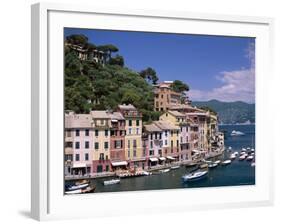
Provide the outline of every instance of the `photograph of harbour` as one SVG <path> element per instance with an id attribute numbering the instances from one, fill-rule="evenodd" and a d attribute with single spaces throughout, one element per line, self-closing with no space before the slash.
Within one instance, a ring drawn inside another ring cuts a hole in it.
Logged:
<path id="1" fill-rule="evenodd" d="M 66 195 L 90 193 L 153 190 L 188 188 L 255 185 L 255 57 L 255 38 L 241 37 L 126 31 L 72 28 L 64 28 L 64 150 L 64 178 Z"/>

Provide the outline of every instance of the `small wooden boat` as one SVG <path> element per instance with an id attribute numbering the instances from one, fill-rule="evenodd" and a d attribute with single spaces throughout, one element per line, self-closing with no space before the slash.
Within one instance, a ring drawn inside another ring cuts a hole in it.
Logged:
<path id="1" fill-rule="evenodd" d="M 187 167 L 192 167 L 197 165 L 199 163 L 195 162 L 192 162 L 185 165 Z"/>
<path id="2" fill-rule="evenodd" d="M 206 163 L 202 164 L 201 163 L 200 168 L 203 169 L 208 167 L 208 164 Z"/>
<path id="3" fill-rule="evenodd" d="M 216 163 L 211 163 L 213 164 L 209 164 L 208 167 L 209 168 L 214 168 L 218 166 L 218 164 Z"/>
<path id="4" fill-rule="evenodd" d="M 158 171 L 161 173 L 166 173 L 170 171 L 170 169 L 163 169 Z"/>
<path id="5" fill-rule="evenodd" d="M 191 181 L 198 180 L 204 177 L 206 177 L 206 176 L 208 172 L 209 171 L 204 170 L 206 171 L 198 171 L 184 175 L 183 177 L 182 175 L 182 180 L 185 181 Z"/>
<path id="6" fill-rule="evenodd" d="M 108 180 L 103 182 L 104 185 L 108 185 L 119 184 L 120 183 L 120 179 L 111 179 L 113 180 Z"/>
<path id="7" fill-rule="evenodd" d="M 89 193 L 93 193 L 95 191 L 96 187 L 94 186 L 88 186 L 87 188 L 83 189 L 79 189 L 70 191 L 66 191 L 65 194 L 71 195 L 72 194 L 80 194 Z"/>
<path id="8" fill-rule="evenodd" d="M 181 168 L 180 167 L 180 165 L 175 165 L 177 166 L 172 166 L 171 169 L 173 170 Z"/>
<path id="9" fill-rule="evenodd" d="M 231 164 L 231 160 L 226 160 L 222 162 L 222 165 L 227 165 Z"/>

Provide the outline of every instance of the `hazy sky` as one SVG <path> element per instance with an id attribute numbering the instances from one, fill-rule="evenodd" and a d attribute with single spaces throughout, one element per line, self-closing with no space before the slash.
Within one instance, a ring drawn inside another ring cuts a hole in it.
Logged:
<path id="1" fill-rule="evenodd" d="M 124 57 L 126 66 L 136 71 L 151 67 L 155 69 L 159 78 L 161 81 L 178 79 L 187 83 L 190 87 L 189 95 L 192 101 L 216 99 L 224 101 L 235 101 L 239 100 L 247 102 L 254 102 L 255 96 L 255 71 L 254 67 L 255 47 L 255 38 L 230 37 L 199 35 L 173 34 L 152 33 L 140 32 L 113 31 L 84 29 L 65 28 L 65 36 L 73 34 L 84 34 L 90 39 L 88 40 L 96 45 L 113 44 L 119 48 L 119 54 Z"/>

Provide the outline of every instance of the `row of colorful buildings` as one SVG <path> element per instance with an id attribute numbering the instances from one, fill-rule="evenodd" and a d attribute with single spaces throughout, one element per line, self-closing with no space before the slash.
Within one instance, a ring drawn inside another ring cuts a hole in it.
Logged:
<path id="1" fill-rule="evenodd" d="M 223 134 L 218 131 L 218 125 L 217 116 L 210 113 L 187 104 L 176 104 L 160 116 L 159 120 L 148 124 L 143 124 L 142 119 L 142 115 L 132 104 L 127 105 L 119 105 L 117 111 L 92 111 L 88 114 L 76 114 L 70 111 L 65 114 L 65 173 L 67 176 L 72 175 L 95 175 L 101 173 L 114 172 L 115 170 L 137 168 L 145 170 L 157 166 L 177 162 L 189 161 L 193 159 L 224 147 L 224 141 Z"/>

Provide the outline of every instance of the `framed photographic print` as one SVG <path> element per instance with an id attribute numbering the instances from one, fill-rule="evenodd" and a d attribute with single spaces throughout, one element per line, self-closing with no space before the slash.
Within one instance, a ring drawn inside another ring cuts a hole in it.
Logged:
<path id="1" fill-rule="evenodd" d="M 157 212 L 182 212 L 192 209 L 248 206 L 272 204 L 273 199 L 272 178 L 272 146 L 270 140 L 270 119 L 267 92 L 270 88 L 272 36 L 273 19 L 192 13 L 115 9 L 99 9 L 89 7 L 41 3 L 32 6 L 32 209 L 32 217 L 41 220 L 59 218 L 94 217 Z"/>

